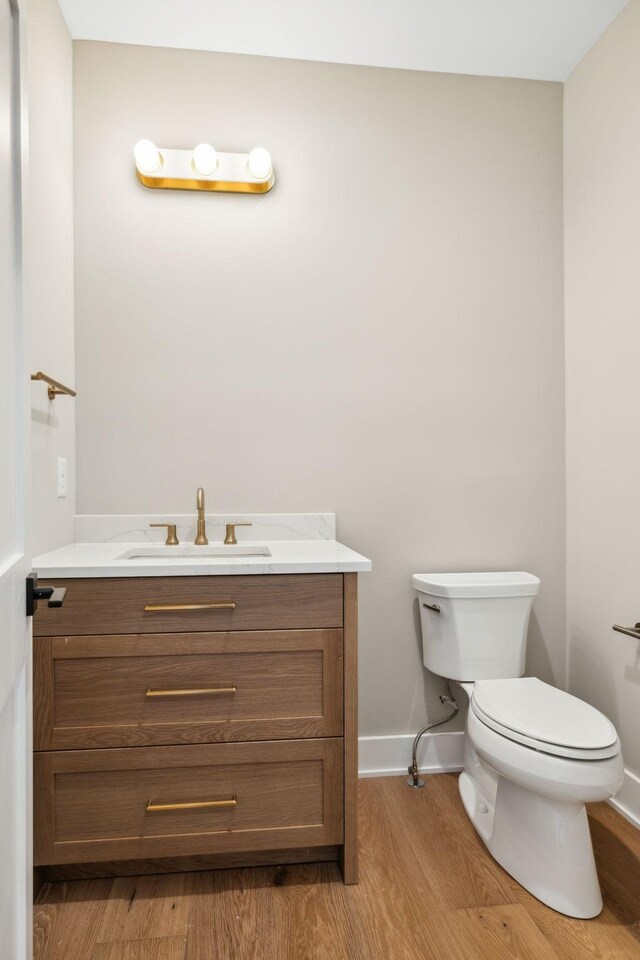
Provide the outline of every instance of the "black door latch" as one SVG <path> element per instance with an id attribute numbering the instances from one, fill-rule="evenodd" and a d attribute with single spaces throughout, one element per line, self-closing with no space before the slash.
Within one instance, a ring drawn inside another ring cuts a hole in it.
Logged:
<path id="1" fill-rule="evenodd" d="M 34 570 L 26 577 L 26 614 L 29 618 L 34 615 L 37 609 L 38 600 L 48 600 L 48 607 L 61 607 L 63 603 L 66 592 L 66 588 L 55 588 L 51 586 L 38 586 L 38 574 Z"/>

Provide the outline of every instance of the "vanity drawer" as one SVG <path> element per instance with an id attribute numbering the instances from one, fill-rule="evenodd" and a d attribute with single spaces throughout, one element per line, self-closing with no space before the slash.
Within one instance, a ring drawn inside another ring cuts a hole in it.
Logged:
<path id="1" fill-rule="evenodd" d="M 207 576 L 46 580 L 50 585 L 66 587 L 67 593 L 62 608 L 51 608 L 40 602 L 34 621 L 34 636 L 51 636 L 245 630 L 270 630 L 343 627 L 343 574 L 302 574 L 294 575 Z"/>
<path id="2" fill-rule="evenodd" d="M 35 638 L 34 646 L 34 749 L 51 750 L 248 740 L 263 740 L 341 736 L 343 715 L 342 630 L 283 631 Z"/>
<path id="3" fill-rule="evenodd" d="M 309 740 L 54 752 L 35 754 L 35 861 L 36 865 L 280 849 L 339 844 L 343 839 L 342 739 Z"/>

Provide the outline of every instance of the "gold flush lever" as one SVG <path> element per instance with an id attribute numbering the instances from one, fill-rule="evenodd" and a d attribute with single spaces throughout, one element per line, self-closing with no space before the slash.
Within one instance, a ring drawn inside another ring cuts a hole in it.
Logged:
<path id="1" fill-rule="evenodd" d="M 438 614 L 442 613 L 441 612 L 441 607 L 437 604 L 431 604 L 424 602 L 422 604 L 423 607 L 432 611 Z"/>
<path id="2" fill-rule="evenodd" d="M 240 522 L 236 523 L 226 523 L 226 533 L 224 541 L 224 545 L 237 545 L 237 540 L 235 531 L 238 526 L 248 527 L 252 526 L 252 522 Z"/>

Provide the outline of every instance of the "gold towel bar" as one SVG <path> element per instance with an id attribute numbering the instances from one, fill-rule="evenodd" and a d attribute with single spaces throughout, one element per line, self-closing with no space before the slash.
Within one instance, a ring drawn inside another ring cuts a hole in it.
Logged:
<path id="1" fill-rule="evenodd" d="M 198 809 L 222 807 L 232 807 L 237 805 L 237 797 L 233 796 L 232 798 L 221 800 L 198 802 L 170 803 L 168 804 L 156 804 L 151 801 L 147 802 L 146 812 L 158 812 L 193 809 Z"/>
<path id="2" fill-rule="evenodd" d="M 77 396 L 76 391 L 64 385 L 58 381 L 50 377 L 41 371 L 39 371 L 31 375 L 31 381 L 43 381 L 48 384 L 48 394 L 49 400 L 54 400 L 57 395 L 68 395 L 73 397 Z"/>
<path id="3" fill-rule="evenodd" d="M 144 612 L 164 612 L 187 611 L 214 609 L 235 609 L 236 605 L 234 601 L 218 601 L 209 603 L 177 604 L 146 604 L 144 608 Z"/>
<path id="4" fill-rule="evenodd" d="M 235 685 L 231 686 L 214 688 L 171 689 L 159 690 L 148 689 L 144 695 L 149 698 L 160 697 L 183 696 L 190 696 L 216 694 L 220 694 L 235 693 L 237 689 Z"/>

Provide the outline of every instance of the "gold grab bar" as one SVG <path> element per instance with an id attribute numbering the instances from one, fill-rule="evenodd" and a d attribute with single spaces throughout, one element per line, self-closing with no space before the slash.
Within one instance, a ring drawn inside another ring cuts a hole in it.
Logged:
<path id="1" fill-rule="evenodd" d="M 640 639 L 640 622 L 636 623 L 634 627 L 630 627 L 622 626 L 615 624 L 613 626 L 613 630 L 624 634 L 632 637 L 636 639 Z"/>
<path id="2" fill-rule="evenodd" d="M 236 605 L 234 601 L 217 601 L 219 602 L 184 604 L 146 604 L 144 608 L 144 612 L 162 612 L 199 610 L 214 609 L 235 609 Z"/>
<path id="3" fill-rule="evenodd" d="M 147 698 L 178 696 L 190 696 L 216 694 L 220 694 L 235 693 L 237 689 L 235 685 L 234 686 L 214 688 L 173 689 L 159 690 L 148 689 L 145 694 Z"/>
<path id="4" fill-rule="evenodd" d="M 31 375 L 31 381 L 43 381 L 48 384 L 48 397 L 50 401 L 54 400 L 57 395 L 68 395 L 76 398 L 76 391 L 64 385 L 58 381 L 50 377 L 41 371 L 39 371 Z"/>
<path id="5" fill-rule="evenodd" d="M 221 800 L 198 802 L 170 803 L 171 804 L 156 804 L 151 801 L 147 802 L 146 812 L 159 812 L 180 810 L 193 809 L 200 809 L 222 807 L 232 807 L 237 805 L 237 797 L 233 796 L 232 798 Z"/>

